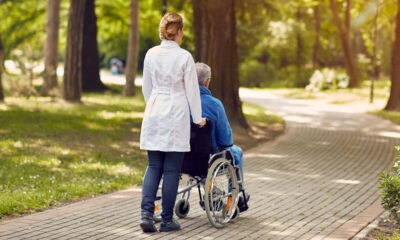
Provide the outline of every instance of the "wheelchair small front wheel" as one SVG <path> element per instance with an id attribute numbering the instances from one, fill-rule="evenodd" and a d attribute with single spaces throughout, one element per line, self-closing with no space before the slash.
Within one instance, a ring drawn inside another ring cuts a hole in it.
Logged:
<path id="1" fill-rule="evenodd" d="M 175 209 L 175 214 L 180 218 L 185 218 L 188 214 L 190 209 L 190 205 L 188 201 L 189 200 L 183 199 L 178 200 L 178 201 L 175 205 L 174 211 Z"/>

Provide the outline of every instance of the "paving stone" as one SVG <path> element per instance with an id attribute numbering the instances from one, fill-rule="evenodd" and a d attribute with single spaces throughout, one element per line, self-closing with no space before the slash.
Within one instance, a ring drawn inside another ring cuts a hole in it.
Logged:
<path id="1" fill-rule="evenodd" d="M 361 229 L 365 223 L 382 211 L 377 200 L 379 196 L 377 177 L 380 172 L 389 166 L 394 156 L 394 146 L 399 143 L 400 139 L 384 133 L 393 132 L 400 132 L 400 127 L 370 115 L 342 107 L 327 105 L 319 105 L 314 101 L 292 100 L 273 97 L 262 92 L 248 90 L 241 93 L 245 100 L 263 106 L 282 115 L 286 120 L 286 132 L 276 140 L 263 144 L 245 153 L 245 184 L 247 192 L 251 194 L 250 208 L 247 212 L 241 213 L 238 220 L 222 229 L 214 229 L 208 221 L 205 211 L 199 207 L 197 189 L 192 190 L 190 199 L 191 209 L 187 218 L 178 220 L 181 224 L 182 230 L 170 233 L 143 234 L 139 226 L 141 191 L 138 187 L 118 192 L 0 223 L 0 239 L 119 239 L 290 239 L 348 239 Z"/>

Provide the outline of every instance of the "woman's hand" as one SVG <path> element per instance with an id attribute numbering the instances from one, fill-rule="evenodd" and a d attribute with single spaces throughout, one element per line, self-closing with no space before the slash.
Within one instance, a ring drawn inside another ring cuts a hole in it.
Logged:
<path id="1" fill-rule="evenodd" d="M 205 126 L 206 124 L 206 118 L 202 118 L 201 122 L 197 125 L 201 128 Z"/>

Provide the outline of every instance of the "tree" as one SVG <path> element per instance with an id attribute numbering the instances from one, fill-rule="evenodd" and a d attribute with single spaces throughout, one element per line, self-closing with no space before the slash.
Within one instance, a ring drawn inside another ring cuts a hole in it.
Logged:
<path id="1" fill-rule="evenodd" d="M 208 37 L 206 18 L 207 14 L 205 11 L 205 2 L 197 0 L 193 0 L 192 5 L 193 3 L 193 16 L 194 28 L 195 40 L 194 38 L 195 44 L 195 50 L 194 57 L 196 61 L 205 62 L 207 58 L 207 43 Z"/>
<path id="2" fill-rule="evenodd" d="M 350 79 L 349 86 L 351 88 L 358 87 L 360 86 L 360 82 L 355 62 L 354 56 L 351 45 L 350 36 L 350 25 L 351 17 L 350 13 L 351 7 L 351 0 L 346 0 L 345 21 L 344 26 L 341 19 L 339 16 L 339 12 L 336 0 L 330 0 L 330 4 L 333 15 L 333 20 L 336 25 L 339 32 L 340 37 L 344 54 L 344 60 L 348 75 Z"/>
<path id="3" fill-rule="evenodd" d="M 317 5 L 313 7 L 314 20 L 315 28 L 315 39 L 313 47 L 313 53 L 312 57 L 313 67 L 316 68 L 320 67 L 321 66 L 320 57 L 320 50 L 321 46 L 320 42 L 321 30 L 321 20 L 320 7 L 321 6 Z"/>
<path id="4" fill-rule="evenodd" d="M 44 83 L 42 87 L 42 93 L 47 94 L 49 90 L 57 86 L 57 74 L 58 52 L 58 38 L 59 34 L 58 34 L 60 18 L 60 0 L 47 0 L 47 13 L 46 34 L 45 51 L 44 49 L 45 55 L 45 62 L 44 79 Z"/>
<path id="5" fill-rule="evenodd" d="M 2 81 L 3 66 L 4 56 L 4 49 L 3 47 L 1 35 L 0 36 L 0 102 L 4 102 L 4 97 Z"/>
<path id="6" fill-rule="evenodd" d="M 135 96 L 135 81 L 138 62 L 139 42 L 139 0 L 131 0 L 130 11 L 130 18 L 129 37 L 127 57 L 126 74 L 126 82 L 124 90 L 124 96 Z"/>
<path id="7" fill-rule="evenodd" d="M 391 87 L 390 96 L 387 104 L 385 108 L 385 110 L 396 111 L 400 111 L 400 0 L 398 0 L 398 5 L 396 21 L 395 36 L 395 40 L 392 52 L 392 57 L 391 80 Z"/>
<path id="8" fill-rule="evenodd" d="M 76 102 L 80 102 L 81 93 L 82 75 L 82 57 L 83 35 L 83 29 L 85 14 L 86 0 L 71 0 L 70 5 L 68 21 L 67 39 L 65 57 L 64 79 L 63 86 L 63 98 L 67 101 Z"/>
<path id="9" fill-rule="evenodd" d="M 95 12 L 95 0 L 86 0 L 86 4 L 85 8 L 84 17 L 82 55 L 82 66 L 81 70 L 82 78 L 82 91 L 100 91 L 105 90 L 108 88 L 101 82 L 100 75 L 99 56 L 98 52 L 97 35 L 97 18 Z"/>
<path id="10" fill-rule="evenodd" d="M 239 97 L 238 59 L 236 35 L 235 0 L 202 0 L 194 4 L 203 4 L 204 10 L 203 17 L 205 13 L 205 25 L 207 48 L 207 53 L 205 61 L 212 69 L 212 75 L 211 88 L 214 96 L 218 98 L 224 103 L 225 109 L 230 120 L 231 124 L 246 128 L 248 128 L 242 109 L 242 104 Z M 196 38 L 202 38 L 202 36 L 195 35 Z"/>

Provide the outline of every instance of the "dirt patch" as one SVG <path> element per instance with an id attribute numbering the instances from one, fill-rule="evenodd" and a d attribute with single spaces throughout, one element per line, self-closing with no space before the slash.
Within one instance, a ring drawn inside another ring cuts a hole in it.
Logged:
<path id="1" fill-rule="evenodd" d="M 239 146 L 244 151 L 257 146 L 268 141 L 271 141 L 284 132 L 284 124 L 277 123 L 270 125 L 266 126 L 254 125 L 250 126 L 250 129 L 246 130 L 247 129 L 233 127 L 234 137 L 234 144 Z"/>
<path id="2" fill-rule="evenodd" d="M 369 232 L 366 237 L 363 238 L 363 240 L 389 239 L 389 237 L 392 237 L 395 233 L 399 231 L 400 226 L 399 225 L 389 221 L 385 218 L 380 221 L 377 227 Z M 392 238 L 395 239 L 399 239 L 400 236 L 396 237 L 398 238 Z"/>

